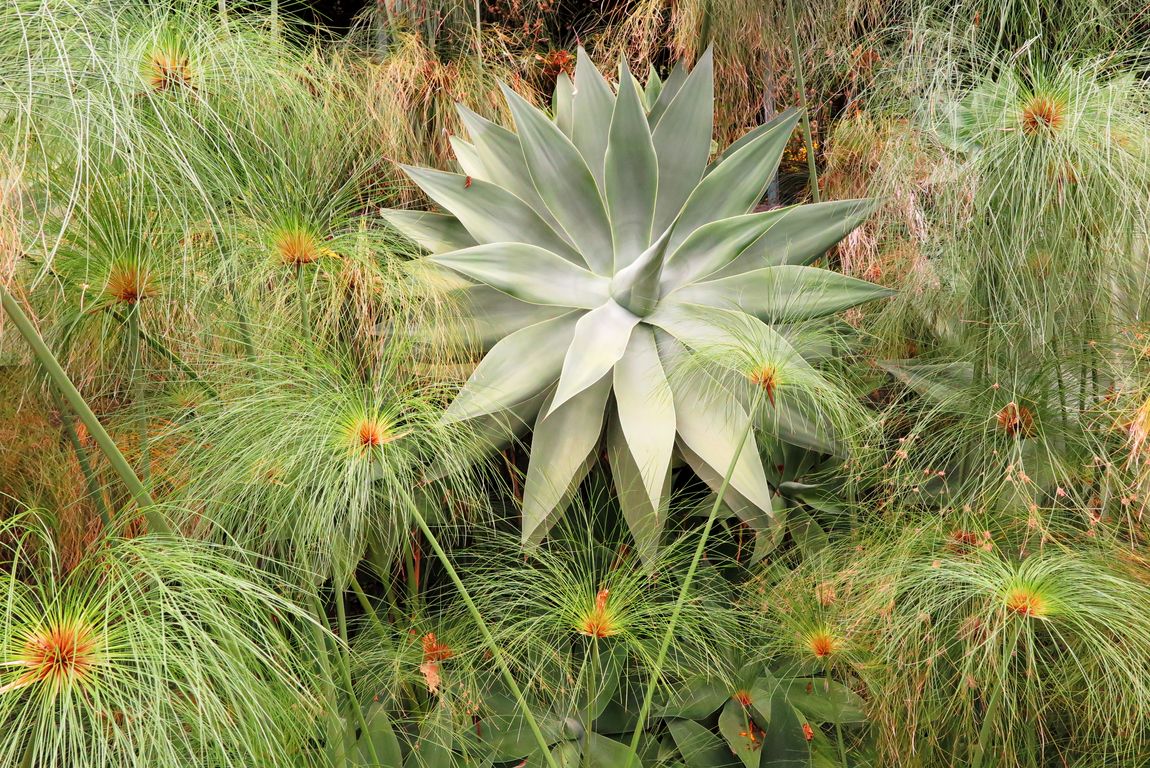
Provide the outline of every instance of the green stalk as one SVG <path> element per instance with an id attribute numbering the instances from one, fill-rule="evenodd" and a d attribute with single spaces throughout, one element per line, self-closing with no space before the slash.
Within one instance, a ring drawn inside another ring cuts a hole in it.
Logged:
<path id="1" fill-rule="evenodd" d="M 345 685 L 352 709 L 367 745 L 373 764 L 380 764 L 372 739 L 368 737 L 368 726 L 360 702 L 354 691 L 353 681 L 351 676 L 349 646 L 344 589 L 336 588 L 337 613 L 339 630 L 342 645 L 340 652 L 341 665 Z"/>
<path id="2" fill-rule="evenodd" d="M 147 485 L 150 479 L 150 452 L 148 432 L 148 420 L 145 399 L 145 373 L 140 346 L 140 308 L 138 302 L 128 313 L 128 352 L 131 364 L 133 384 L 133 408 L 135 415 L 138 442 L 140 451 L 139 474 L 142 482 Z"/>
<path id="3" fill-rule="evenodd" d="M 809 111 L 806 93 L 804 72 L 797 32 L 797 26 L 794 13 L 794 0 L 788 0 L 787 5 L 788 24 L 790 35 L 795 76 L 802 111 L 802 126 L 808 166 L 809 184 L 813 202 L 818 203 L 822 201 L 819 189 Z"/>
<path id="4" fill-rule="evenodd" d="M 206 390 L 214 397 L 218 397 L 219 393 L 216 389 L 202 379 L 196 371 L 162 342 L 149 334 L 141 328 L 139 332 L 139 337 L 142 342 Z M 127 325 L 128 321 L 127 317 L 113 309 L 108 311 L 117 322 Z"/>
<path id="5" fill-rule="evenodd" d="M 752 404 L 748 421 L 712 506 L 681 588 L 661 642 L 655 665 L 651 675 L 630 744 L 630 754 L 624 768 L 632 768 L 638 760 L 639 743 L 650 711 L 677 623 L 687 599 L 691 583 L 703 556 L 708 538 L 715 521 L 724 496 L 728 489 L 740 455 L 753 429 L 754 417 L 761 404 L 763 390 L 759 389 Z"/>
<path id="6" fill-rule="evenodd" d="M 311 335 L 311 326 L 306 281 L 303 265 L 296 265 L 296 284 L 298 296 L 301 326 L 302 331 L 309 339 Z"/>
<path id="7" fill-rule="evenodd" d="M 87 451 L 80 440 L 76 432 L 71 413 L 67 409 L 56 390 L 52 389 L 52 395 L 57 409 L 60 413 L 66 436 L 76 456 L 86 483 L 89 495 L 94 498 L 101 519 L 102 529 L 106 532 L 110 530 L 111 524 L 111 518 L 104 499 L 101 487 L 95 474 Z"/>
<path id="8" fill-rule="evenodd" d="M 148 529 L 154 533 L 170 533 L 172 528 L 156 507 L 155 502 L 139 478 L 44 342 L 27 316 L 6 287 L 0 284 L 0 303 L 20 334 L 31 348 L 36 359 L 92 436 L 121 480 L 130 492 L 147 521 Z"/>
<path id="9" fill-rule="evenodd" d="M 330 647 L 328 640 L 327 619 L 317 592 L 311 594 L 315 622 L 312 626 L 313 639 L 321 674 L 321 685 L 324 697 L 327 701 L 329 710 L 326 727 L 328 748 L 335 750 L 335 763 L 348 765 L 347 749 L 344 739 L 344 729 L 340 727 L 338 697 L 331 666 Z"/>
<path id="10" fill-rule="evenodd" d="M 350 580 L 350 585 L 361 607 L 377 629 L 383 632 L 387 629 L 379 617 L 359 582 L 357 576 L 353 574 Z"/>
<path id="11" fill-rule="evenodd" d="M 502 678 L 510 690 L 549 768 L 559 768 L 550 752 L 548 744 L 533 713 L 527 703 L 521 689 L 515 681 L 502 651 L 449 558 L 406 489 L 401 487 L 396 489 L 401 499 L 425 537 L 456 588 L 472 619 L 481 633 L 485 645 L 499 668 Z"/>
<path id="12" fill-rule="evenodd" d="M 593 722 L 592 713 L 596 698 L 599 673 L 600 656 L 598 638 L 592 636 L 591 640 L 592 648 L 592 661 L 588 667 L 589 675 L 587 687 L 585 725 L 584 734 L 583 761 L 585 768 L 591 768 L 590 755 L 590 740 Z"/>

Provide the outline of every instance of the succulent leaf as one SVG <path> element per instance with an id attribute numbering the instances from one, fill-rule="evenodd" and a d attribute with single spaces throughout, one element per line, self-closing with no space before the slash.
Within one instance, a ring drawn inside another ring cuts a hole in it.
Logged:
<path id="1" fill-rule="evenodd" d="M 618 90 L 611 87 L 580 48 L 574 80 L 560 74 L 553 101 L 554 121 L 505 86 L 516 133 L 460 109 L 471 140 L 453 140 L 469 176 L 404 168 L 448 214 L 384 213 L 395 227 L 431 252 L 426 262 L 448 269 L 468 285 L 450 287 L 470 316 L 465 328 L 487 353 L 446 413 L 447 420 L 471 420 L 497 444 L 535 424 L 523 506 L 525 543 L 542 540 L 597 456 L 605 425 L 607 455 L 625 519 L 645 560 L 658 549 L 673 462 L 679 457 L 716 490 L 738 451 L 726 504 L 759 531 L 770 527 L 776 507 L 753 435 L 739 443 L 749 423 L 768 430 L 775 440 L 834 450 L 834 429 L 823 429 L 814 403 L 830 384 L 810 365 L 818 350 L 796 349 L 772 324 L 811 320 L 890 294 L 882 287 L 809 266 L 870 213 L 873 201 L 843 201 L 751 213 L 760 202 L 800 114 L 791 109 L 734 144 L 708 168 L 713 118 L 713 64 L 709 50 L 692 72 L 677 64 L 664 82 L 652 73 L 644 89 L 621 62 Z M 790 391 L 765 417 L 750 409 L 758 387 L 773 395 L 777 382 L 747 362 L 761 359 L 795 374 Z"/>

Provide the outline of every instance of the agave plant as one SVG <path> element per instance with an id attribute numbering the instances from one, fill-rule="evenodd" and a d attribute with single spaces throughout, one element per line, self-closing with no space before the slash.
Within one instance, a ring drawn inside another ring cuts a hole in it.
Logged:
<path id="1" fill-rule="evenodd" d="M 445 415 L 450 420 L 533 421 L 534 435 L 523 508 L 523 539 L 533 543 L 546 535 L 567 495 L 586 473 L 608 420 L 607 449 L 631 532 L 648 553 L 659 536 L 673 459 L 679 455 L 716 488 L 733 462 L 730 497 L 756 522 L 769 519 L 772 493 L 755 449 L 740 450 L 749 414 L 741 387 L 763 386 L 770 395 L 778 383 L 775 369 L 744 371 L 745 379 L 720 381 L 694 365 L 686 349 L 701 350 L 740 336 L 781 358 L 792 348 L 773 325 L 816 319 L 887 294 L 881 287 L 809 265 L 865 218 L 873 204 L 863 199 L 755 212 L 799 116 L 792 110 L 736 141 L 712 163 L 713 67 L 709 51 L 689 74 L 680 64 L 664 83 L 653 73 L 642 90 L 623 62 L 616 92 L 580 50 L 574 79 L 558 78 L 552 120 L 504 85 L 517 134 L 460 108 L 473 143 L 452 139 L 463 174 L 408 167 L 403 169 L 446 213 L 384 211 L 390 223 L 430 251 L 430 261 L 468 280 L 459 291 L 470 307 L 477 341 L 490 348 Z"/>

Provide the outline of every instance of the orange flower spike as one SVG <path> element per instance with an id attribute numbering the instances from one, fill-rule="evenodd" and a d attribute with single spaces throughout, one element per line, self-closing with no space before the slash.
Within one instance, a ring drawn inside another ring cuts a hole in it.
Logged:
<path id="1" fill-rule="evenodd" d="M 614 617 L 608 607 L 609 589 L 601 588 L 596 595 L 593 608 L 579 619 L 576 625 L 576 630 L 581 634 L 598 639 L 603 639 L 618 634 L 620 629 Z"/>

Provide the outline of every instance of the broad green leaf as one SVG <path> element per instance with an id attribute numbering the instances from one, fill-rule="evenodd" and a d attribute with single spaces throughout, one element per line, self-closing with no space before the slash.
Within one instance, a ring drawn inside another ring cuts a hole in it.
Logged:
<path id="1" fill-rule="evenodd" d="M 399 742 L 392 726 L 391 720 L 383 706 L 378 704 L 373 704 L 366 709 L 365 719 L 367 726 L 366 732 L 362 733 L 355 747 L 355 755 L 356 765 L 360 768 L 398 768 L 404 764 Z"/>
<path id="2" fill-rule="evenodd" d="M 706 277 L 718 271 L 737 258 L 744 250 L 784 217 L 788 208 L 731 217 L 706 224 L 690 234 L 680 247 L 667 258 L 662 275 L 662 283 L 666 290 L 671 290 Z"/>
<path id="3" fill-rule="evenodd" d="M 519 138 L 516 134 L 490 121 L 461 105 L 457 105 L 457 110 L 474 144 L 475 150 L 482 165 L 483 174 L 481 178 L 503 187 L 525 202 L 534 210 L 562 237 L 573 245 L 539 195 L 532 180 L 524 158 Z"/>
<path id="4" fill-rule="evenodd" d="M 463 173 L 473 180 L 494 181 L 486 171 L 482 160 L 475 147 L 458 136 L 449 136 L 449 142 L 458 164 Z"/>
<path id="5" fill-rule="evenodd" d="M 643 96 L 644 105 L 648 111 L 656 104 L 663 84 L 653 64 L 649 64 L 647 78 L 647 82 L 644 89 Z"/>
<path id="6" fill-rule="evenodd" d="M 524 486 L 522 535 L 525 543 L 539 543 L 548 532 L 553 512 L 580 475 L 589 455 L 595 450 L 602 432 L 606 402 L 611 390 L 611 377 L 604 376 L 560 406 L 551 405 L 542 409 L 535 426 L 532 441 L 532 456 Z"/>
<path id="7" fill-rule="evenodd" d="M 596 181 L 579 151 L 555 124 L 504 84 L 502 89 L 514 118 L 524 158 L 537 192 L 566 233 L 576 245 L 589 267 L 598 274 L 610 274 L 612 266 L 611 225 Z"/>
<path id="8" fill-rule="evenodd" d="M 573 312 L 532 325 L 513 333 L 498 343 L 488 352 L 445 413 L 445 420 L 458 421 L 506 410 L 533 397 L 555 382 L 562 368 L 564 356 L 573 336 L 580 313 Z"/>
<path id="9" fill-rule="evenodd" d="M 446 702 L 437 705 L 434 711 L 428 715 L 420 725 L 418 736 L 404 763 L 404 768 L 452 768 L 455 764 L 452 748 L 454 736 L 451 714 Z"/>
<path id="10" fill-rule="evenodd" d="M 487 285 L 473 284 L 448 294 L 448 301 L 454 301 L 464 312 L 466 319 L 459 322 L 461 335 L 466 342 L 474 344 L 485 351 L 512 333 L 526 327 L 568 313 L 570 308 L 526 303 Z"/>
<path id="11" fill-rule="evenodd" d="M 773 211 L 780 216 L 777 223 L 766 231 L 763 236 L 751 244 L 734 260 L 717 273 L 716 277 L 723 277 L 767 266 L 806 265 L 817 259 L 846 235 L 869 217 L 877 202 L 870 199 L 857 199 L 791 206 Z"/>
<path id="12" fill-rule="evenodd" d="M 708 48 L 667 107 L 652 132 L 654 147 L 658 157 L 658 192 L 653 229 L 659 235 L 670 226 L 702 178 L 707 162 L 713 130 L 713 61 L 711 49 Z"/>
<path id="13" fill-rule="evenodd" d="M 652 509 L 659 513 L 663 505 L 663 490 L 670 467 L 676 429 L 676 418 L 672 392 L 661 363 L 652 330 L 643 326 L 633 332 L 624 355 L 616 365 L 614 371 L 614 390 L 622 432 L 635 465 L 639 472 Z"/>
<path id="14" fill-rule="evenodd" d="M 717 678 L 698 676 L 685 681 L 679 688 L 673 699 L 662 706 L 658 711 L 659 716 L 666 718 L 680 718 L 688 720 L 701 720 L 707 718 L 720 708 L 732 694 L 725 682 Z"/>
<path id="15" fill-rule="evenodd" d="M 744 273 L 691 284 L 678 289 L 667 296 L 661 306 L 672 304 L 695 304 L 726 309 L 739 309 L 768 323 L 798 322 L 823 317 L 875 299 L 889 297 L 894 293 L 888 288 L 825 269 L 793 265 L 755 269 Z"/>
<path id="16" fill-rule="evenodd" d="M 417 185 L 433 200 L 455 216 L 478 243 L 519 242 L 531 244 L 556 253 L 581 266 L 587 266 L 581 256 L 527 204 L 508 191 L 488 182 L 473 179 L 469 181 L 462 175 L 405 166 L 400 166 Z"/>
<path id="17" fill-rule="evenodd" d="M 645 479 L 638 466 L 620 424 L 621 411 L 617 411 L 610 420 L 607 435 L 607 453 L 616 495 L 629 531 L 635 543 L 637 552 L 644 563 L 653 563 L 657 552 L 665 520 L 667 507 L 665 503 L 670 491 L 670 472 L 666 470 L 658 490 L 658 500 L 653 502 L 645 485 Z M 672 433 L 672 449 L 674 444 Z"/>
<path id="18" fill-rule="evenodd" d="M 665 354 L 661 343 L 660 349 L 674 396 L 679 435 L 682 441 L 722 479 L 734 462 L 730 486 L 768 516 L 773 512 L 771 493 L 758 455 L 753 432 L 748 433 L 746 428 L 751 417 L 729 391 L 684 355 Z"/>
<path id="19" fill-rule="evenodd" d="M 667 79 L 663 83 L 657 99 L 650 107 L 648 115 L 648 121 L 653 131 L 686 80 L 688 75 L 685 60 L 680 59 L 674 65 Z"/>
<path id="20" fill-rule="evenodd" d="M 797 119 L 797 114 L 792 120 L 784 121 L 735 152 L 694 188 L 674 223 L 674 230 L 669 247 L 672 252 L 678 248 L 694 230 L 710 222 L 747 213 L 759 203 L 785 148 Z"/>
<path id="21" fill-rule="evenodd" d="M 589 743 L 587 768 L 620 768 L 628 763 L 631 753 L 628 745 L 593 732 L 589 736 Z M 643 768 L 644 762 L 640 759 L 635 759 L 630 764 L 632 768 Z"/>
<path id="22" fill-rule="evenodd" d="M 615 95 L 584 49 L 580 46 L 577 52 L 577 61 L 575 74 L 571 139 L 581 154 L 600 188 L 604 189 L 604 176 L 605 158 L 609 135 L 609 127 L 614 107 Z"/>
<path id="23" fill-rule="evenodd" d="M 786 695 L 789 702 L 815 723 L 845 724 L 866 722 L 867 718 L 864 711 L 865 704 L 859 696 L 841 683 L 823 678 L 799 678 L 788 681 Z"/>
<path id="24" fill-rule="evenodd" d="M 773 768 L 808 768 L 811 757 L 811 749 L 803 728 L 805 721 L 787 700 L 784 689 L 776 689 L 771 699 L 771 708 L 762 759 L 764 765 Z"/>
<path id="25" fill-rule="evenodd" d="M 738 700 L 731 698 L 724 706 L 718 720 L 718 727 L 730 749 L 746 768 L 758 768 L 764 744 L 762 724 L 757 722 L 751 707 L 742 705 Z"/>
<path id="26" fill-rule="evenodd" d="M 482 696 L 483 719 L 480 724 L 480 738 L 497 762 L 520 760 L 539 753 L 539 747 L 516 701 L 506 694 L 496 691 L 485 691 Z M 563 724 L 562 719 L 550 711 L 533 709 L 533 714 L 545 738 L 550 744 L 562 738 Z"/>
<path id="27" fill-rule="evenodd" d="M 797 120 L 802 115 L 798 107 L 792 107 L 780 113 L 767 122 L 746 133 L 726 148 L 707 169 L 707 173 L 711 172 L 731 155 L 758 138 L 783 123 Z"/>
<path id="28" fill-rule="evenodd" d="M 612 300 L 583 315 L 577 323 L 572 341 L 566 352 L 555 398 L 550 408 L 554 410 L 608 374 L 626 350 L 632 332 L 640 319 Z"/>
<path id="29" fill-rule="evenodd" d="M 789 529 L 804 558 L 809 560 L 813 559 L 825 551 L 829 545 L 829 539 L 827 535 L 813 518 L 806 512 L 800 509 L 793 509 L 790 515 Z"/>
<path id="30" fill-rule="evenodd" d="M 680 755 L 688 768 L 734 768 L 742 762 L 732 754 L 730 748 L 721 738 L 705 727 L 691 720 L 674 719 L 668 721 L 667 725 Z"/>
<path id="31" fill-rule="evenodd" d="M 455 216 L 448 214 L 405 210 L 381 209 L 380 214 L 386 221 L 406 237 L 432 253 L 439 253 L 469 247 L 477 244 L 475 240 Z"/>
<path id="32" fill-rule="evenodd" d="M 570 138 L 573 134 L 573 108 L 574 86 L 568 74 L 562 71 L 557 75 L 555 90 L 553 96 L 552 107 L 556 123 L 562 132 Z"/>
<path id="33" fill-rule="evenodd" d="M 527 303 L 593 309 L 602 305 L 609 297 L 609 280 L 574 264 L 547 250 L 529 244 L 508 242 L 487 244 L 428 257 L 432 261 Z"/>
<path id="34" fill-rule="evenodd" d="M 605 159 L 605 174 L 604 183 L 614 247 L 614 272 L 620 270 L 633 262 L 651 244 L 652 226 L 657 189 L 660 177 L 657 157 L 639 95 L 624 62 L 621 66 L 619 93 L 614 107 Z"/>

